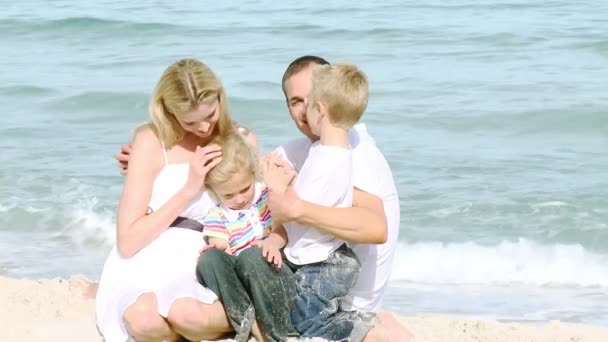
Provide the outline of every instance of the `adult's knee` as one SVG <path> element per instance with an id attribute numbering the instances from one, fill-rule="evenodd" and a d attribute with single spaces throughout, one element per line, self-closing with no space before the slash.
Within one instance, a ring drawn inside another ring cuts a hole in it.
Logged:
<path id="1" fill-rule="evenodd" d="M 218 301 L 211 305 L 203 304 L 192 298 L 182 298 L 176 300 L 171 306 L 168 313 L 167 319 L 176 333 L 191 341 L 214 340 L 219 338 L 232 330 L 228 322 L 222 305 Z"/>
<path id="2" fill-rule="evenodd" d="M 136 302 L 127 308 L 123 316 L 127 330 L 136 340 L 144 340 L 156 337 L 162 338 L 166 329 L 166 323 L 159 314 L 157 308 L 156 299 L 153 294 L 144 294 L 137 299 Z"/>
<path id="3" fill-rule="evenodd" d="M 202 311 L 196 300 L 189 298 L 183 298 L 181 299 L 177 299 L 171 306 L 168 313 L 167 318 L 171 325 L 176 331 L 181 332 L 204 331 L 209 324 L 209 315 L 203 309 Z"/>

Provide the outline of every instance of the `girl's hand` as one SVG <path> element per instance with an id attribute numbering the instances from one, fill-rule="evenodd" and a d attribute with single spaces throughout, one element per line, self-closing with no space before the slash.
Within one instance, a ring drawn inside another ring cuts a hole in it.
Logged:
<path id="1" fill-rule="evenodd" d="M 272 241 L 268 239 L 262 240 L 258 240 L 252 243 L 252 246 L 258 247 L 262 249 L 262 257 L 266 259 L 269 263 L 273 264 L 280 269 L 282 265 L 282 256 L 280 251 L 280 247 L 279 247 Z"/>
<path id="2" fill-rule="evenodd" d="M 209 238 L 209 243 L 202 248 L 200 252 L 201 254 L 211 248 L 215 248 L 223 251 L 229 254 L 232 254 L 232 252 L 228 241 L 222 239 L 216 238 Z"/>

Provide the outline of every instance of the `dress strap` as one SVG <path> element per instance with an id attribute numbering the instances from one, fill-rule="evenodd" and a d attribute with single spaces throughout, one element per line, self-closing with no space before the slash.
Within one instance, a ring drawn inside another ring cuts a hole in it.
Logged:
<path id="1" fill-rule="evenodd" d="M 164 142 L 161 139 L 161 145 L 163 153 L 164 160 L 165 164 L 165 166 L 168 165 L 168 160 L 167 153 Z"/>

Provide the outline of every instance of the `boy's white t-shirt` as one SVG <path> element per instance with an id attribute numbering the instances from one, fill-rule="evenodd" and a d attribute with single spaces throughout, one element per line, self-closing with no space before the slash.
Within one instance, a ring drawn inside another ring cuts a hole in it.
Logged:
<path id="1" fill-rule="evenodd" d="M 355 310 L 367 312 L 377 312 L 381 310 L 385 290 L 392 269 L 394 253 L 396 248 L 400 222 L 400 207 L 398 194 L 390 168 L 384 156 L 377 146 L 374 140 L 369 134 L 365 125 L 361 123 L 354 126 L 349 133 L 349 141 L 352 151 L 353 187 L 380 197 L 383 202 L 388 229 L 386 242 L 380 245 L 370 244 L 349 244 L 361 262 L 361 272 L 357 282 L 353 288 L 343 300 L 342 305 L 342 310 Z M 304 137 L 299 139 L 295 139 L 280 147 L 276 150 L 299 172 L 307 158 L 312 143 L 308 138 Z"/>
<path id="2" fill-rule="evenodd" d="M 294 184 L 294 190 L 300 198 L 309 202 L 325 206 L 336 207 L 352 207 L 353 184 L 352 179 L 352 153 L 350 149 L 323 145 L 317 142 L 308 147 L 308 156 L 301 166 Z M 288 241 L 285 247 L 284 252 L 288 260 L 297 265 L 311 264 L 323 261 L 345 242 L 314 227 L 295 222 L 291 222 L 284 225 L 288 236 Z"/>

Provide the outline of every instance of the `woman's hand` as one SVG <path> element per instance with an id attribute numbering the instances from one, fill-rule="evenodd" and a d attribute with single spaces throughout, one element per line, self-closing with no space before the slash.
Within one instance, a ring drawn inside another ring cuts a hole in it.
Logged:
<path id="1" fill-rule="evenodd" d="M 222 157 L 221 147 L 218 145 L 210 145 L 203 147 L 197 146 L 190 163 L 190 167 L 188 179 L 185 186 L 189 189 L 200 191 L 204 184 L 207 173 L 214 167 L 222 161 L 221 155 Z"/>

